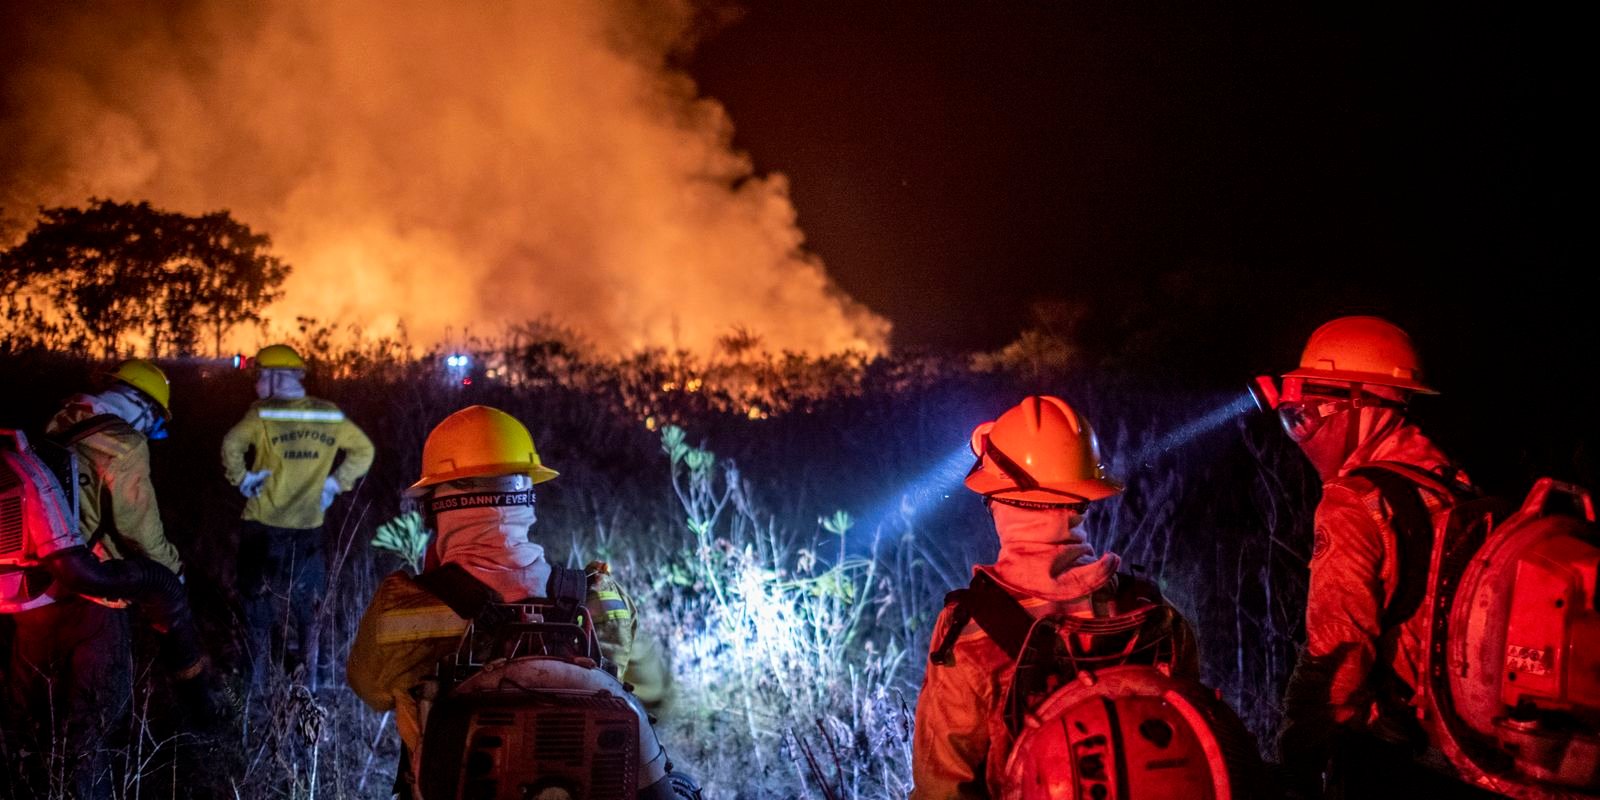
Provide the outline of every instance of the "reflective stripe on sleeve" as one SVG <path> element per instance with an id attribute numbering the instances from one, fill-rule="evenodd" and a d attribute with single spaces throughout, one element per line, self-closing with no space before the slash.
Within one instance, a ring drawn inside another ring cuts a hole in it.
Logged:
<path id="1" fill-rule="evenodd" d="M 301 421 L 335 423 L 344 421 L 343 411 L 283 409 L 258 409 L 259 417 L 266 420 Z"/>
<path id="2" fill-rule="evenodd" d="M 628 619 L 632 616 L 632 612 L 627 602 L 618 591 L 596 591 L 596 596 L 600 600 L 599 607 L 606 620 Z"/>
<path id="3" fill-rule="evenodd" d="M 379 644 L 390 644 L 436 638 L 459 636 L 465 631 L 468 624 L 447 607 L 442 605 L 411 609 L 399 609 L 383 613 L 377 623 L 376 637 Z"/>

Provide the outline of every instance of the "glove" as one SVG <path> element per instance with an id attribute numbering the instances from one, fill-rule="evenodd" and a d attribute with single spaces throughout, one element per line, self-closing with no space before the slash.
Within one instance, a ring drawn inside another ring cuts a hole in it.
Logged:
<path id="1" fill-rule="evenodd" d="M 336 497 L 341 491 L 340 484 L 336 478 L 329 476 L 324 481 L 321 498 L 321 509 L 324 511 L 329 508 Z"/>
<path id="2" fill-rule="evenodd" d="M 247 472 L 238 487 L 241 494 L 246 498 L 254 498 L 260 493 L 266 480 L 271 474 L 271 470 L 262 470 Z"/>

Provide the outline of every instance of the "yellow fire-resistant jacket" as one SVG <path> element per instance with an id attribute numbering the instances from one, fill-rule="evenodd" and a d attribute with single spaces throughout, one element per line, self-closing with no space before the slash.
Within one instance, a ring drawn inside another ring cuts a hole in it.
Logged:
<path id="1" fill-rule="evenodd" d="M 236 487 L 242 482 L 247 471 L 271 470 L 260 493 L 247 501 L 242 518 L 275 527 L 298 529 L 318 528 L 324 520 L 321 498 L 324 482 L 330 474 L 337 479 L 341 491 L 347 491 L 368 471 L 375 453 L 370 439 L 332 403 L 311 396 L 293 400 L 267 400 L 254 403 L 242 419 L 225 435 L 222 447 L 222 462 L 227 480 Z M 337 452 L 346 454 L 337 469 L 332 468 Z M 253 464 L 246 465 L 246 451 L 254 447 Z"/>
<path id="2" fill-rule="evenodd" d="M 456 650 L 469 623 L 403 572 L 388 576 L 364 613 L 347 661 L 347 680 L 356 695 L 376 711 L 394 710 L 399 736 L 412 753 L 416 753 L 421 736 L 417 701 L 409 692 L 447 656 Z M 604 655 L 624 674 L 628 668 L 637 622 L 634 605 L 602 563 L 596 562 L 588 566 L 589 586 L 585 601 Z"/>
<path id="3" fill-rule="evenodd" d="M 147 557 L 180 574 L 183 566 L 178 551 L 165 536 L 150 475 L 149 447 L 146 437 L 125 422 L 117 420 L 71 444 L 79 460 L 80 529 L 86 541 L 94 540 L 96 553 L 103 559 L 118 559 L 133 555 Z M 71 402 L 47 424 L 47 434 L 58 435 L 97 414 L 88 403 Z"/>
<path id="4" fill-rule="evenodd" d="M 1014 659 L 973 620 L 968 622 L 953 647 L 953 662 L 947 666 L 928 662 L 916 712 L 913 747 L 913 787 L 910 800 L 947 800 L 1001 797 L 1003 774 L 1012 739 L 1004 720 L 1002 707 L 1013 678 Z M 1199 658 L 1195 637 L 1186 620 L 1174 616 L 1172 675 L 1199 680 Z M 1065 606 L 1054 601 L 1023 595 L 1007 588 L 1027 612 L 1039 618 L 1063 613 Z M 946 606 L 936 624 L 931 646 L 938 649 L 953 621 L 954 606 Z M 1136 609 L 1116 607 L 1113 602 L 1110 614 L 1127 613 Z M 1118 575 L 1116 580 L 1131 580 L 1130 576 Z"/>

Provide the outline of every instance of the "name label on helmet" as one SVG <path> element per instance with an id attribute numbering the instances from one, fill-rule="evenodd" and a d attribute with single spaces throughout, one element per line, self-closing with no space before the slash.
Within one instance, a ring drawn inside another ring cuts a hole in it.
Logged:
<path id="1" fill-rule="evenodd" d="M 483 508 L 525 506 L 533 504 L 533 492 L 529 490 L 513 492 L 488 492 L 452 495 L 436 498 L 430 501 L 429 507 L 431 512 L 438 513 L 445 511 L 473 508 Z"/>

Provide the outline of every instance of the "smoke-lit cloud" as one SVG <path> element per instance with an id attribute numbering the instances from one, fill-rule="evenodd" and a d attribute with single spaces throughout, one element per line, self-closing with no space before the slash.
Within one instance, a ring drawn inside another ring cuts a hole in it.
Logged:
<path id="1" fill-rule="evenodd" d="M 693 10 L 685 5 L 567 0 L 509 3 L 400 3 L 387 0 L 276 0 L 254 4 L 1 4 L 8 30 L 0 38 L 0 205 L 13 217 L 37 205 L 82 204 L 91 196 L 138 200 L 191 213 L 223 208 L 272 237 L 295 271 L 273 316 L 281 323 L 301 314 L 381 330 L 403 320 L 416 340 L 437 341 L 448 329 L 493 335 L 502 325 L 548 315 L 573 326 L 610 351 L 662 344 L 704 349 L 737 324 L 761 334 L 766 347 L 823 351 L 883 348 L 889 323 L 839 293 L 816 258 L 808 255 L 782 175 L 756 175 L 748 158 L 731 147 L 732 122 L 668 59 L 692 34 Z"/>

